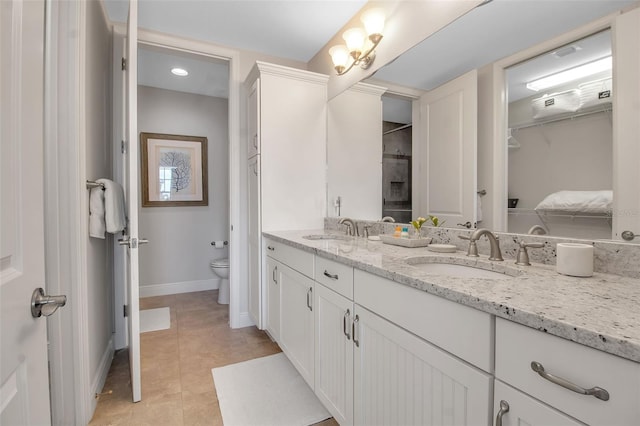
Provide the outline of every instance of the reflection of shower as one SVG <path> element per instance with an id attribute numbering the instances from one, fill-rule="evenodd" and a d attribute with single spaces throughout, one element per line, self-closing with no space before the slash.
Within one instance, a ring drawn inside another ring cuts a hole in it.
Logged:
<path id="1" fill-rule="evenodd" d="M 512 135 L 512 129 L 508 127 L 507 142 L 508 148 L 520 148 L 520 144 L 518 140 Z"/>

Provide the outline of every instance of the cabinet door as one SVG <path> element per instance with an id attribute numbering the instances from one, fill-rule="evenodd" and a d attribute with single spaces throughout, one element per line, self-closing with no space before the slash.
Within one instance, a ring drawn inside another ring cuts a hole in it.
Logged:
<path id="1" fill-rule="evenodd" d="M 248 210 L 248 224 L 247 228 L 248 238 L 248 281 L 249 313 L 251 318 L 259 329 L 263 329 L 261 301 L 261 273 L 262 268 L 261 249 L 260 208 L 260 185 L 259 156 L 255 156 L 249 160 L 247 170 L 248 192 L 247 206 Z"/>
<path id="2" fill-rule="evenodd" d="M 281 295 L 280 327 L 280 345 L 289 359 L 312 389 L 314 388 L 314 332 L 313 295 L 314 281 L 285 265 L 280 265 L 281 271 L 279 275 L 279 283 Z"/>
<path id="3" fill-rule="evenodd" d="M 248 128 L 247 137 L 247 147 L 248 159 L 260 153 L 260 93 L 260 79 L 257 79 L 251 88 L 248 99 L 247 106 L 247 118 L 248 122 L 247 124 Z"/>
<path id="4" fill-rule="evenodd" d="M 316 341 L 315 350 L 315 393 L 339 424 L 344 425 L 353 424 L 353 344 L 351 338 L 351 322 L 353 311 L 353 302 L 320 284 L 316 283 L 314 292 L 315 330 Z"/>
<path id="5" fill-rule="evenodd" d="M 354 410 L 355 424 L 362 425 L 486 425 L 490 423 L 491 389 L 491 377 L 399 327 L 357 305 L 355 309 L 353 338 L 355 346 L 354 359 Z"/>
<path id="6" fill-rule="evenodd" d="M 275 341 L 279 343 L 280 337 L 280 294 L 279 275 L 282 270 L 282 265 L 270 257 L 266 257 L 266 276 L 267 286 L 266 285 L 267 294 L 266 329 Z"/>
<path id="7" fill-rule="evenodd" d="M 509 426 L 525 425 L 534 426 L 578 426 L 583 424 L 519 391 L 496 380 L 495 384 L 494 399 L 494 420 L 496 425 Z M 501 410 L 501 402 L 506 403 Z"/>

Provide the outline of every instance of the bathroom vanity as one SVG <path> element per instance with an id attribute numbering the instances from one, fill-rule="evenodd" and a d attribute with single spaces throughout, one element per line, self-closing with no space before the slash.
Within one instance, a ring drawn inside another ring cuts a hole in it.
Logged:
<path id="1" fill-rule="evenodd" d="M 581 279 L 557 274 L 553 265 L 516 266 L 507 255 L 504 262 L 489 262 L 483 254 L 479 259 L 466 257 L 464 253 L 436 254 L 425 248 L 410 249 L 323 231 L 264 232 L 269 283 L 266 328 L 339 424 L 474 424 L 564 424 L 625 425 L 640 424 L 640 322 L 637 313 L 640 300 L 638 279 L 596 272 L 592 278 Z M 445 266 L 433 273 L 430 265 L 457 265 L 464 273 Z M 474 275 L 478 267 L 485 272 Z M 482 274 L 495 274 L 491 279 Z"/>

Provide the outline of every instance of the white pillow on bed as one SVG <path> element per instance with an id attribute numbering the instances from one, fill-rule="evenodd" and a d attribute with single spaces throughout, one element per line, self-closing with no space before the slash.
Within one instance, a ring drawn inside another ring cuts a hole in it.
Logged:
<path id="1" fill-rule="evenodd" d="M 612 209 L 613 190 L 601 190 L 599 191 L 560 191 L 550 194 L 541 202 L 536 206 L 535 210 L 547 210 L 571 212 L 596 213 L 610 213 Z"/>

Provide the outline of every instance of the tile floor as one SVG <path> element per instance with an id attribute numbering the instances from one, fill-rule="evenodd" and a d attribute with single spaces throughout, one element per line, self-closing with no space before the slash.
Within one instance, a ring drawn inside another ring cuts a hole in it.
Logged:
<path id="1" fill-rule="evenodd" d="M 117 352 L 109 372 L 103 392 L 114 392 L 100 397 L 91 425 L 223 425 L 211 372 L 212 368 L 244 361 L 281 352 L 280 348 L 263 332 L 253 327 L 231 330 L 228 325 L 228 305 L 217 305 L 217 291 L 198 292 L 146 298 L 140 299 L 140 310 L 170 306 L 171 326 L 169 330 L 141 333 L 141 355 L 142 401 L 135 404 L 131 402 L 128 355 L 126 350 Z M 338 425 L 331 419 L 318 425 L 324 426 Z"/>

